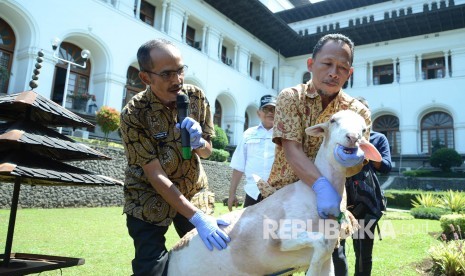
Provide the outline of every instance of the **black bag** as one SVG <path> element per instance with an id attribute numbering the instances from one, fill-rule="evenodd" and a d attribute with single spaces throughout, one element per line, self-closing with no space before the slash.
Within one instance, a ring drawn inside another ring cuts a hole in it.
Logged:
<path id="1" fill-rule="evenodd" d="M 374 219 L 377 221 L 382 217 L 383 213 L 386 209 L 387 202 L 383 192 L 382 191 L 377 177 L 370 165 L 365 165 L 359 173 L 351 177 L 346 179 L 347 209 L 353 214 L 355 218 L 369 220 Z"/>

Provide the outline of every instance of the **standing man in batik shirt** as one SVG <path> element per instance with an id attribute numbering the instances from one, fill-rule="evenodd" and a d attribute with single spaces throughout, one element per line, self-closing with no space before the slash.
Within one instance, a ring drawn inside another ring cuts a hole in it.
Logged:
<path id="1" fill-rule="evenodd" d="M 200 161 L 200 157 L 208 157 L 212 151 L 210 139 L 214 134 L 212 118 L 209 104 L 202 90 L 194 86 L 184 84 L 184 77 L 187 67 L 183 62 L 180 51 L 169 41 L 160 39 L 146 42 L 139 49 L 137 55 L 140 70 L 139 77 L 147 85 L 147 89 L 134 96 L 122 110 L 120 127 L 128 163 L 125 173 L 124 195 L 125 199 L 124 212 L 127 216 L 127 226 L 129 234 L 134 241 L 135 255 L 132 265 L 134 275 L 166 275 L 168 254 L 165 244 L 165 234 L 173 221 L 176 230 L 180 237 L 195 227 L 207 247 L 212 251 L 214 246 L 219 250 L 226 248 L 229 237 L 218 227 L 218 223 L 223 223 L 202 212 L 189 201 L 196 193 L 208 187 L 207 178 Z M 177 121 L 176 99 L 178 94 L 186 94 L 190 100 L 189 116 L 181 122 Z M 182 159 L 181 135 L 179 128 L 186 128 L 189 132 L 192 151 L 192 159 Z"/>
<path id="2" fill-rule="evenodd" d="M 342 91 L 342 87 L 350 77 L 353 71 L 352 67 L 354 46 L 353 42 L 345 36 L 340 34 L 329 34 L 319 39 L 314 48 L 312 57 L 307 59 L 307 67 L 313 78 L 307 83 L 282 90 L 278 96 L 275 115 L 273 141 L 277 144 L 275 158 L 268 182 L 273 188 L 277 189 L 300 179 L 312 188 L 316 192 L 318 214 L 321 218 L 338 217 L 340 213 L 341 197 L 326 178 L 322 176 L 313 162 L 322 141 L 322 137 L 310 137 L 305 134 L 305 128 L 328 121 L 332 115 L 341 110 L 352 109 L 365 119 L 367 126 L 371 126 L 370 112 L 363 104 Z M 362 163 L 351 169 L 357 172 L 362 168 Z M 365 138 L 369 139 L 369 129 L 367 129 Z"/>

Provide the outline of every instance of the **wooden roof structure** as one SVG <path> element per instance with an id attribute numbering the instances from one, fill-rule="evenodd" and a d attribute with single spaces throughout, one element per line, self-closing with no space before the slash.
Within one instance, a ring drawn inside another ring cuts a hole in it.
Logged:
<path id="1" fill-rule="evenodd" d="M 85 160 L 109 160 L 109 157 L 83 144 L 79 143 L 57 132 L 54 128 L 63 126 L 80 127 L 93 127 L 91 123 L 50 100 L 45 98 L 33 91 L 26 91 L 16 94 L 12 94 L 0 97 L 0 126 L 0 184 L 7 182 L 14 182 L 14 187 L 7 238 L 5 245 L 5 253 L 0 256 L 0 275 L 22 275 L 84 264 L 84 259 L 21 253 L 11 253 L 12 249 L 13 237 L 21 184 L 38 185 L 73 186 L 121 186 L 123 182 L 64 163 L 64 161 Z"/>

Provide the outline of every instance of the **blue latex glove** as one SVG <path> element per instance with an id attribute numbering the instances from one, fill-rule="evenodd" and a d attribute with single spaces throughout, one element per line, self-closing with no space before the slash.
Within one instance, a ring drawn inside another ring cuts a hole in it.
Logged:
<path id="1" fill-rule="evenodd" d="M 194 215 L 189 221 L 195 226 L 202 240 L 208 249 L 212 251 L 214 246 L 219 250 L 225 249 L 228 245 L 226 243 L 230 241 L 229 236 L 220 229 L 217 225 L 223 225 L 227 226 L 230 223 L 220 219 L 216 219 L 213 217 L 205 215 L 202 211 L 197 211 Z"/>
<path id="2" fill-rule="evenodd" d="M 364 151 L 359 148 L 348 148 L 341 145 L 338 145 L 334 150 L 334 156 L 337 162 L 338 161 L 342 166 L 347 167 L 352 167 L 361 163 L 364 159 Z"/>
<path id="3" fill-rule="evenodd" d="M 196 149 L 202 147 L 204 147 L 206 142 L 202 137 L 202 129 L 199 123 L 193 119 L 189 117 L 185 117 L 181 124 L 177 123 L 175 127 L 179 129 L 186 128 L 189 133 L 190 137 L 190 144 L 192 149 Z"/>
<path id="4" fill-rule="evenodd" d="M 338 217 L 341 214 L 340 209 L 341 197 L 333 187 L 329 181 L 324 177 L 319 177 L 314 183 L 312 187 L 316 194 L 317 200 L 317 209 L 318 213 L 321 218 L 326 219 L 330 216 Z"/>

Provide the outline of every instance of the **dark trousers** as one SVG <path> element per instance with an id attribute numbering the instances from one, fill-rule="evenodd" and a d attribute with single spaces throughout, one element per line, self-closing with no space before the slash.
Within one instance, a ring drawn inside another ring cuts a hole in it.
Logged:
<path id="1" fill-rule="evenodd" d="M 165 245 L 166 240 L 165 235 L 168 229 L 168 226 L 157 226 L 133 217 L 127 214 L 127 226 L 129 234 L 133 239 L 135 251 L 135 256 L 132 262 L 133 276 L 159 276 L 167 274 L 168 262 L 168 257 L 169 255 Z M 179 214 L 177 214 L 173 221 L 174 226 L 179 236 L 181 237 L 194 228 L 194 227 L 186 218 Z"/>
<path id="2" fill-rule="evenodd" d="M 370 237 L 366 235 L 359 237 L 353 236 L 353 244 L 355 255 L 355 276 L 367 276 L 371 275 L 372 265 L 372 254 L 374 242 L 374 239 Z M 346 240 L 341 240 L 340 247 L 335 249 L 332 254 L 335 273 L 335 276 L 348 276 L 348 266 L 345 251 Z M 371 233 L 375 234 L 374 233 L 376 227 L 375 223 L 370 229 Z"/>
<path id="3" fill-rule="evenodd" d="M 258 200 L 253 199 L 253 198 L 246 194 L 246 198 L 245 198 L 243 206 L 244 208 L 258 203 L 259 202 L 263 200 L 263 198 L 261 194 L 260 193 L 257 199 Z"/>

